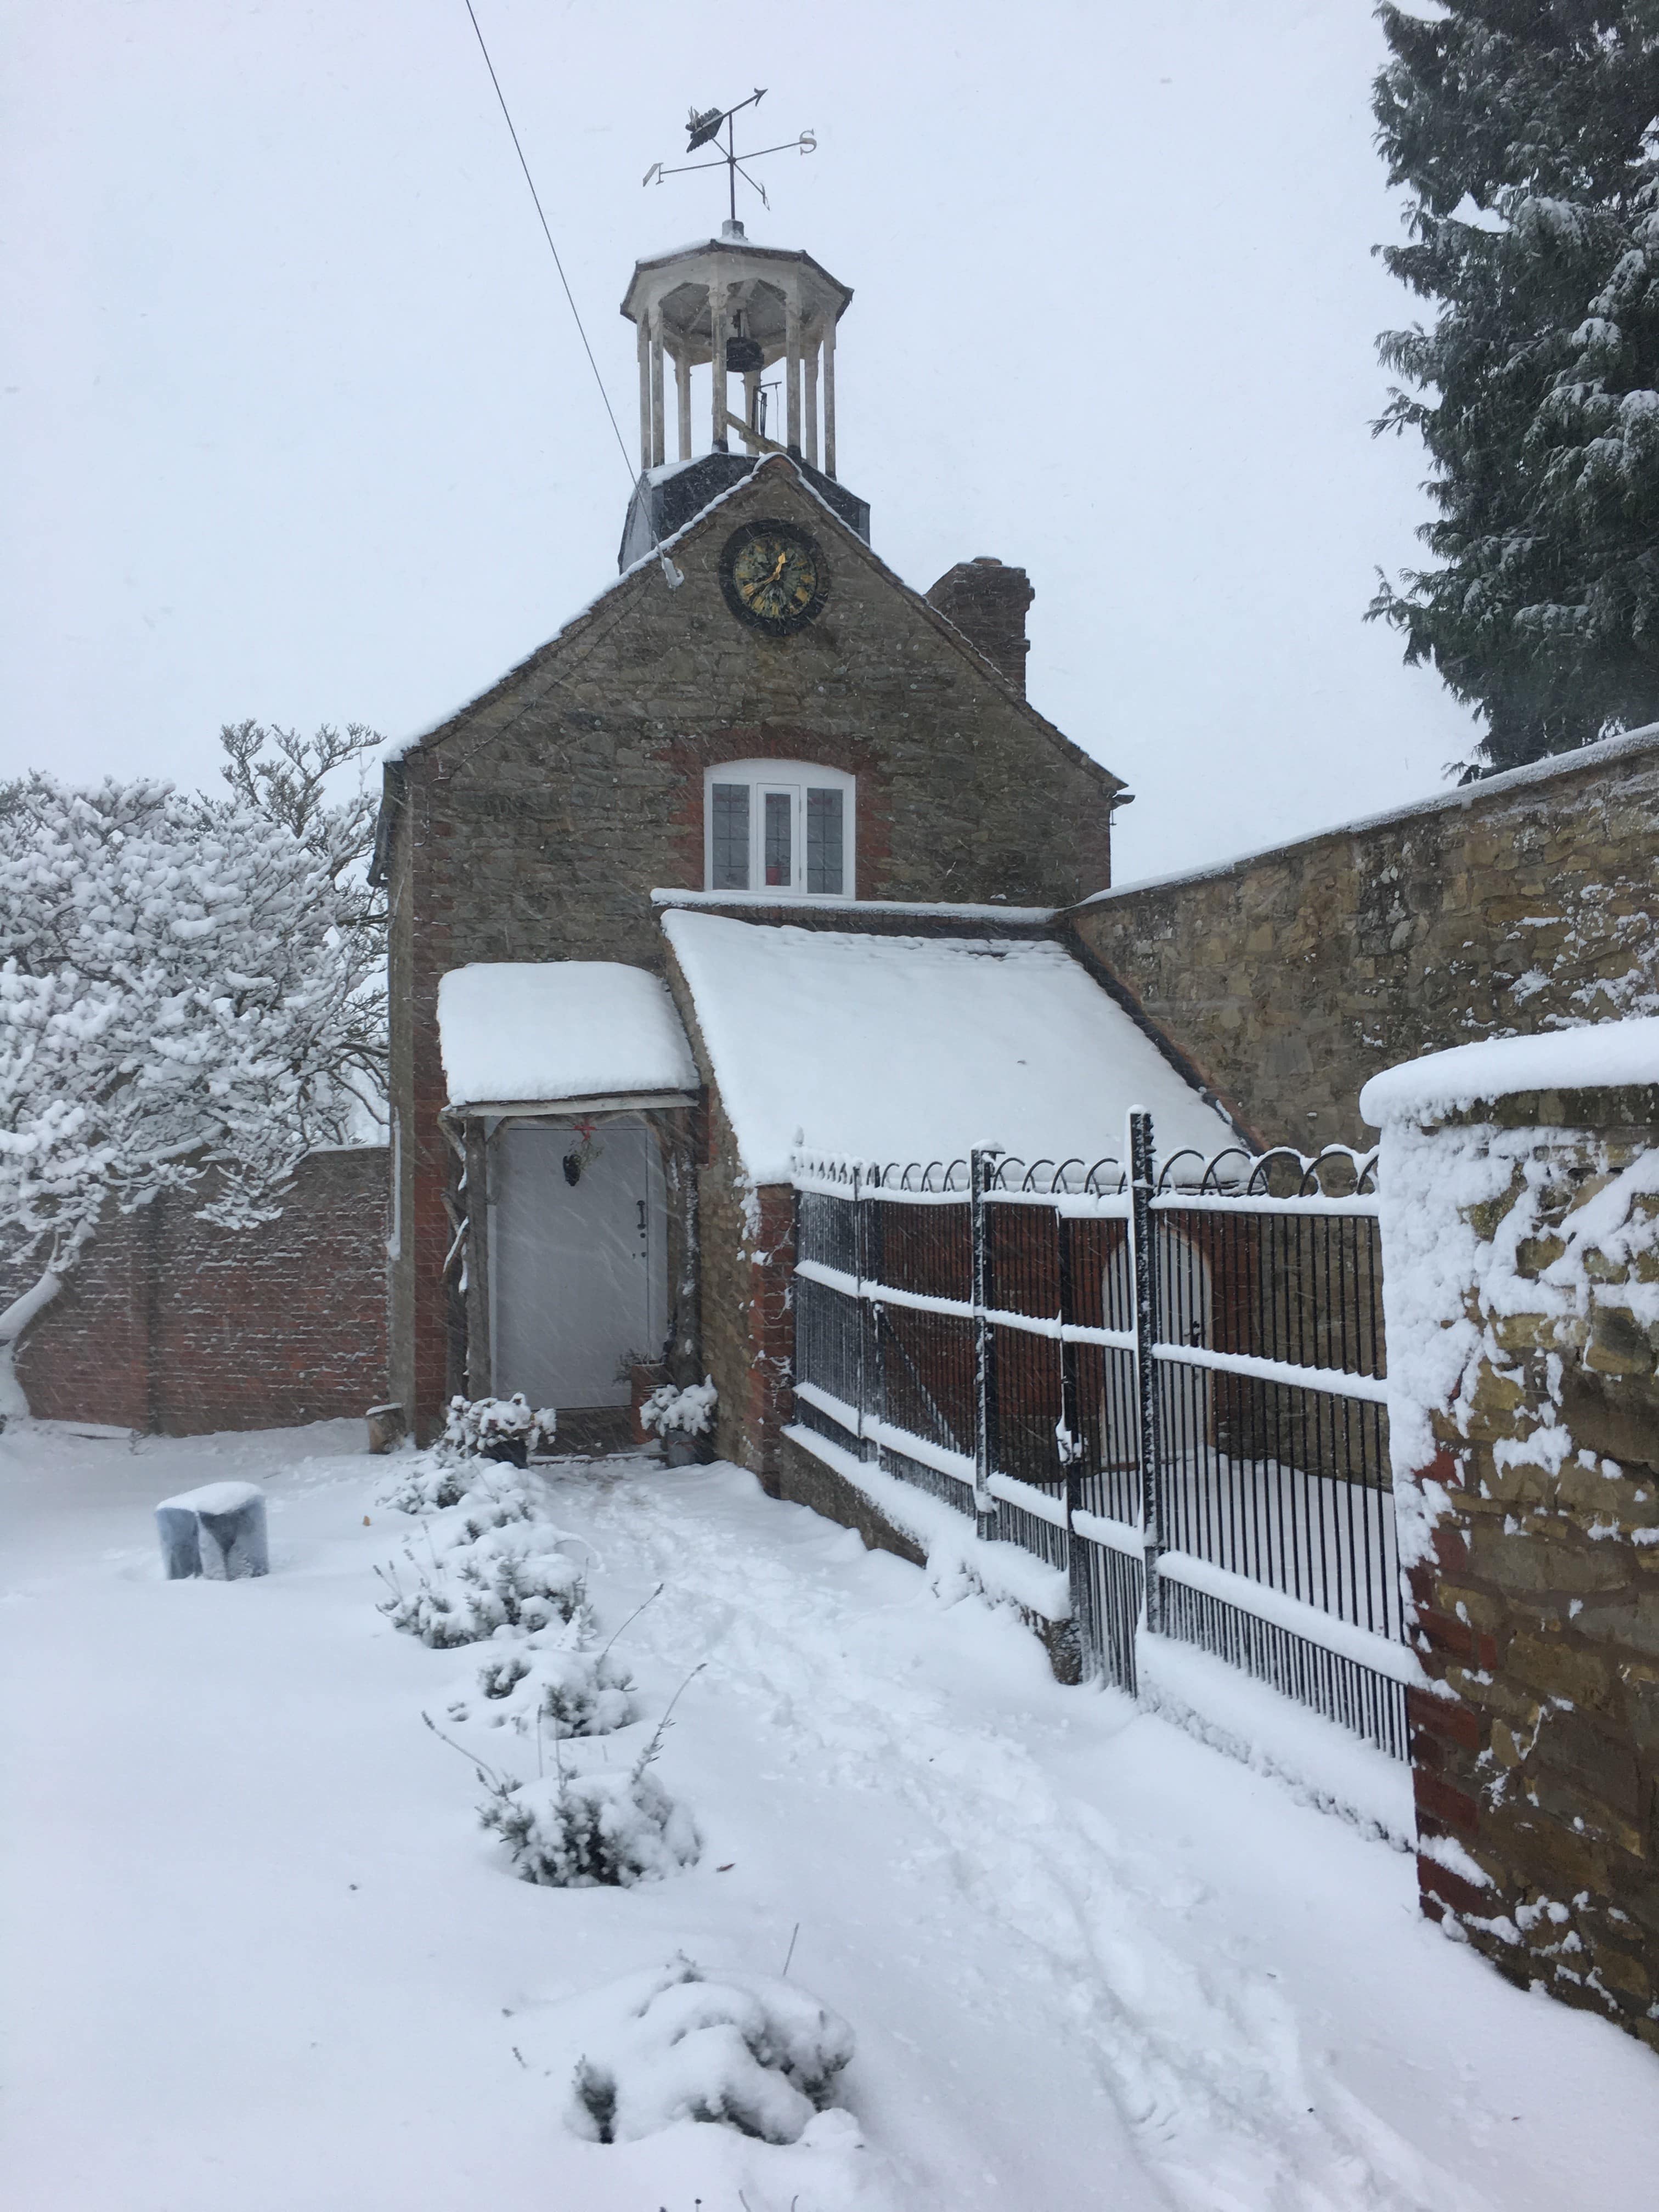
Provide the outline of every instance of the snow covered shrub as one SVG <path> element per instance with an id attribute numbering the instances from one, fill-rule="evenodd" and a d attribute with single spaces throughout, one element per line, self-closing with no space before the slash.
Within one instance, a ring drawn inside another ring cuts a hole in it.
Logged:
<path id="1" fill-rule="evenodd" d="M 562 1773 L 521 1784 L 496 1781 L 478 1812 L 481 1824 L 501 1837 L 521 1880 L 554 1887 L 627 1887 L 664 1877 L 696 1862 L 701 1842 L 690 1815 L 671 1798 L 642 1756 L 631 1768 L 576 1775 Z"/>
<path id="2" fill-rule="evenodd" d="M 453 1507 L 468 1495 L 477 1473 L 465 1463 L 445 1462 L 432 1453 L 425 1453 L 400 1468 L 392 1480 L 378 1492 L 376 1502 L 386 1509 L 414 1515 Z"/>
<path id="3" fill-rule="evenodd" d="M 441 1459 L 449 1462 L 481 1458 L 525 1467 L 530 1455 L 552 1443 L 556 1431 L 556 1414 L 551 1408 L 532 1409 L 521 1392 L 507 1399 L 488 1398 L 472 1401 L 459 1395 L 451 1400 L 443 1437 L 436 1449 Z"/>
<path id="4" fill-rule="evenodd" d="M 832 2100 L 836 2078 L 854 2055 L 854 2033 L 844 2021 L 792 1983 L 741 1973 L 707 1978 L 692 1961 L 680 1955 L 663 1969 L 629 1976 L 580 2001 L 584 2047 L 574 2069 L 567 2120 L 574 2133 L 605 2143 L 639 2139 L 687 2119 L 722 2124 L 775 2144 L 793 2143 Z"/>
<path id="5" fill-rule="evenodd" d="M 538 1637 L 487 1659 L 477 1675 L 477 1700 L 461 1699 L 449 1707 L 450 1718 L 464 1723 L 477 1711 L 489 1723 L 549 1740 L 605 1735 L 630 1724 L 638 1717 L 631 1675 L 606 1651 L 594 1655 L 569 1642 L 554 1644 Z"/>
<path id="6" fill-rule="evenodd" d="M 502 1525 L 507 1518 L 528 1519 L 534 1514 L 532 1493 L 516 1480 L 517 1469 L 486 1458 L 447 1455 L 441 1443 L 405 1462 L 378 1494 L 378 1502 L 386 1508 L 415 1515 L 447 1510 L 464 1503 L 472 1509 L 502 1508 L 493 1525 Z"/>
<path id="7" fill-rule="evenodd" d="M 379 1607 L 397 1628 L 414 1634 L 432 1648 L 445 1649 L 483 1640 L 505 1628 L 532 1633 L 565 1621 L 587 1620 L 585 1577 L 572 1561 L 557 1550 L 538 1548 L 530 1537 L 491 1531 L 478 1540 L 441 1554 L 434 1547 L 429 1568 L 418 1564 L 411 1549 L 404 1552 L 414 1577 L 414 1588 L 405 1592 L 395 1574 L 386 1577 L 390 1594 Z"/>
<path id="8" fill-rule="evenodd" d="M 717 1393 L 710 1376 L 702 1384 L 682 1389 L 665 1383 L 652 1392 L 643 1403 L 640 1416 L 641 1427 L 665 1438 L 676 1434 L 689 1437 L 707 1434 L 712 1427 Z"/>

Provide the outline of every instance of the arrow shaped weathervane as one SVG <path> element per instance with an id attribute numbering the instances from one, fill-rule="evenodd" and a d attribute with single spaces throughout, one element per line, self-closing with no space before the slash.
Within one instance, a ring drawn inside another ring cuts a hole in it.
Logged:
<path id="1" fill-rule="evenodd" d="M 797 140 L 737 155 L 734 148 L 733 117 L 744 109 L 757 105 L 765 95 L 765 88 L 757 88 L 749 98 L 728 110 L 691 110 L 687 125 L 689 153 L 712 143 L 718 149 L 714 161 L 665 167 L 661 161 L 652 164 L 641 184 L 660 183 L 669 175 L 723 167 L 727 168 L 731 221 L 736 222 L 735 185 L 738 174 L 758 193 L 764 207 L 770 208 L 764 187 L 750 175 L 742 164 L 787 150 L 798 150 L 803 156 L 817 149 L 815 133 L 804 130 Z M 718 150 L 720 131 L 726 132 L 725 150 Z"/>

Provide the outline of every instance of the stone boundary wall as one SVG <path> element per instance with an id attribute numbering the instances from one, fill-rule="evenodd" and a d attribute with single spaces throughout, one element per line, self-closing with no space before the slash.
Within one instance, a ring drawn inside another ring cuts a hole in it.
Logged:
<path id="1" fill-rule="evenodd" d="M 1659 1011 L 1659 725 L 1444 794 L 1419 806 L 1324 833 L 1187 877 L 1116 889 L 1068 912 L 1077 939 L 1127 988 L 1230 1107 L 1266 1143 L 1369 1145 L 1357 1097 L 1374 1073 L 1431 1050 L 1475 1039 Z"/>
<path id="2" fill-rule="evenodd" d="M 1608 2015 L 1659 2051 L 1659 1086 L 1522 1094 L 1384 1128 L 1382 1173 L 1396 1488 L 1417 1644 L 1433 1689 L 1409 1692 L 1422 1909 L 1481 1950 L 1511 1979 Z"/>
<path id="3" fill-rule="evenodd" d="M 386 1150 L 382 1146 L 315 1153 L 301 1163 L 278 1218 L 243 1231 L 224 1229 L 197 1218 L 198 1196 L 172 1193 L 105 1224 L 58 1297 L 26 1334 L 15 1371 L 35 1418 L 87 1421 L 173 1436 L 284 1425 L 361 1414 L 386 1395 Z M 37 1268 L 7 1268 L 2 1297 L 8 1299 L 36 1278 Z"/>

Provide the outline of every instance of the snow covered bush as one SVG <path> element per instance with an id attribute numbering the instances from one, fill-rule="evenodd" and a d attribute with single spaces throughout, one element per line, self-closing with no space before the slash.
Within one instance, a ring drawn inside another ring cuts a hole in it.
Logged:
<path id="1" fill-rule="evenodd" d="M 463 1723 L 476 1714 L 492 1725 L 550 1740 L 609 1734 L 630 1724 L 638 1715 L 630 1674 L 606 1650 L 594 1655 L 569 1638 L 552 1642 L 552 1632 L 489 1656 L 477 1672 L 476 1696 L 454 1702 L 448 1709 L 451 1719 Z"/>
<path id="2" fill-rule="evenodd" d="M 480 1824 L 501 1836 L 521 1880 L 563 1887 L 626 1887 L 664 1877 L 695 1863 L 702 1847 L 694 1823 L 649 1770 L 650 1746 L 631 1768 L 578 1774 L 562 1772 L 523 1784 L 496 1780 L 479 1811 Z"/>
<path id="3" fill-rule="evenodd" d="M 377 1494 L 376 1502 L 386 1509 L 416 1516 L 453 1508 L 471 1494 L 480 1478 L 477 1465 L 442 1460 L 434 1452 L 424 1452 L 400 1465 L 391 1479 Z"/>
<path id="4" fill-rule="evenodd" d="M 436 1450 L 441 1460 L 450 1464 L 479 1457 L 525 1468 L 531 1455 L 552 1444 L 556 1431 L 556 1414 L 551 1408 L 532 1409 L 522 1393 L 509 1397 L 470 1401 L 459 1395 L 450 1401 L 444 1433 Z"/>
<path id="5" fill-rule="evenodd" d="M 489 1530 L 477 1541 L 458 1544 L 445 1553 L 429 1547 L 429 1565 L 420 1561 L 408 1546 L 404 1556 L 414 1581 L 406 1591 L 397 1571 L 383 1576 L 390 1593 L 379 1607 L 397 1628 L 415 1635 L 432 1648 L 447 1649 L 486 1639 L 505 1629 L 532 1633 L 555 1625 L 587 1620 L 585 1577 L 574 1562 L 556 1548 L 556 1531 L 539 1543 L 533 1534 Z"/>
<path id="6" fill-rule="evenodd" d="M 635 2140 L 688 2119 L 726 2124 L 775 2144 L 793 2143 L 833 2099 L 836 2080 L 854 2055 L 854 2034 L 846 2021 L 792 1983 L 742 1973 L 706 1978 L 691 1960 L 678 1955 L 664 1969 L 631 1975 L 580 2001 L 585 2047 L 574 2069 L 567 2120 L 574 2133 L 599 2143 Z"/>
<path id="7" fill-rule="evenodd" d="M 640 1418 L 642 1428 L 666 1440 L 672 1434 L 690 1437 L 707 1434 L 712 1427 L 718 1392 L 708 1376 L 702 1384 L 680 1388 L 670 1383 L 658 1387 L 642 1403 Z"/>

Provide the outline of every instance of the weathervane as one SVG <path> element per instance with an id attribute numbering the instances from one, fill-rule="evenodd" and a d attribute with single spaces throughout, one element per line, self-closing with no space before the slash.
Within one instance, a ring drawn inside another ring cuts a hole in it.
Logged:
<path id="1" fill-rule="evenodd" d="M 769 201 L 763 186 L 749 174 L 742 163 L 789 150 L 798 150 L 803 156 L 816 150 L 816 136 L 811 130 L 802 131 L 798 139 L 738 155 L 735 152 L 733 119 L 738 112 L 757 104 L 765 95 L 765 88 L 757 88 L 750 98 L 726 110 L 690 111 L 687 153 L 718 142 L 722 128 L 727 136 L 726 148 L 714 161 L 665 167 L 662 162 L 653 163 L 642 179 L 642 184 L 661 183 L 668 175 L 722 167 L 728 169 L 730 220 L 736 224 L 735 183 L 739 174 L 750 184 L 769 210 Z"/>

